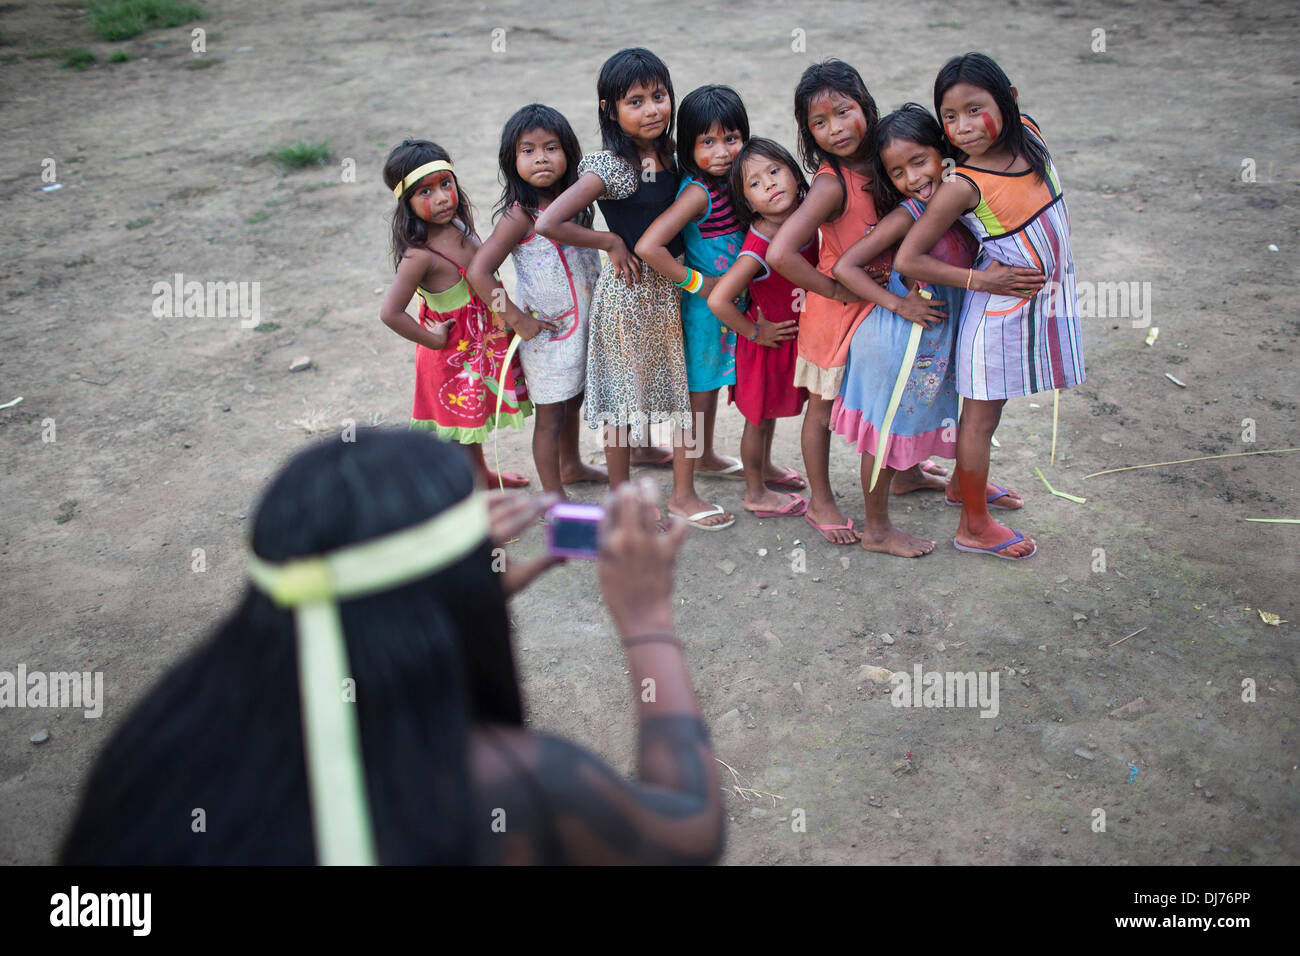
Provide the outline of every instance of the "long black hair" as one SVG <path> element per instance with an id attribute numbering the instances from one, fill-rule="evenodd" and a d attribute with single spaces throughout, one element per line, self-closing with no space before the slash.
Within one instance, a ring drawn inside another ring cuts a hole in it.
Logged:
<path id="1" fill-rule="evenodd" d="M 873 196 L 877 212 L 882 216 L 905 198 L 894 186 L 884 166 L 881 154 L 893 141 L 905 141 L 936 149 L 942 158 L 951 159 L 955 157 L 955 149 L 948 141 L 940 125 L 929 111 L 917 103 L 910 102 L 883 117 L 878 124 L 874 141 L 874 154 L 872 158 L 873 184 Z"/>
<path id="2" fill-rule="evenodd" d="M 742 143 L 749 139 L 749 123 L 747 113 L 739 94 L 728 85 L 710 84 L 693 90 L 682 99 L 677 116 L 678 129 L 677 156 L 679 168 L 696 180 L 718 186 L 725 186 L 725 181 L 716 181 L 697 166 L 694 157 L 695 141 L 715 126 L 724 130 L 737 130 L 741 136 Z"/>
<path id="3" fill-rule="evenodd" d="M 668 92 L 670 103 L 670 115 L 663 131 L 656 139 L 656 147 L 662 163 L 670 169 L 674 166 L 675 145 L 672 133 L 674 123 L 675 97 L 668 68 L 661 59 L 646 48 L 624 48 L 609 57 L 602 66 L 597 81 L 598 115 L 603 148 L 622 158 L 639 172 L 641 168 L 641 160 L 635 141 L 620 128 L 617 117 L 617 103 L 633 85 L 640 83 L 650 86 L 661 83 Z"/>
<path id="4" fill-rule="evenodd" d="M 250 587 L 229 619 L 204 644 L 160 680 L 114 733 L 93 768 L 60 855 L 60 864 L 309 864 L 315 861 L 299 699 L 295 629 L 293 615 Z M 508 621 L 500 577 L 493 572 L 491 545 L 486 541 L 461 560 L 432 575 L 386 592 L 343 602 L 338 606 L 347 647 L 378 858 L 384 864 L 468 863 L 474 859 L 467 733 L 474 722 L 522 723 L 522 704 L 508 638 Z M 472 469 L 461 451 L 423 433 L 361 429 L 353 442 L 326 441 L 297 454 L 272 483 L 254 517 L 252 545 L 259 557 L 275 562 L 321 553 L 411 526 L 463 500 L 473 489 Z M 207 832 L 196 832 L 201 808 Z"/>
<path id="5" fill-rule="evenodd" d="M 983 89 L 991 95 L 1002 116 L 1004 127 L 991 146 L 1005 145 L 1017 157 L 1023 156 L 1040 180 L 1046 180 L 1049 157 L 1046 149 L 1038 140 L 1027 134 L 1009 78 L 997 63 L 985 54 L 971 52 L 951 58 L 941 69 L 935 81 L 934 100 L 936 114 L 942 117 L 942 100 L 947 91 L 957 83 L 966 83 Z M 966 155 L 958 151 L 957 156 L 964 160 Z"/>
<path id="6" fill-rule="evenodd" d="M 745 182 L 743 168 L 746 160 L 761 157 L 787 166 L 797 184 L 797 201 L 802 201 L 809 188 L 807 180 L 795 159 L 779 142 L 763 137 L 754 137 L 746 142 L 734 160 L 729 177 L 729 191 L 733 208 L 739 221 L 744 225 L 749 225 L 757 218 L 757 214 L 748 201 L 744 189 Z"/>
<path id="7" fill-rule="evenodd" d="M 566 171 L 550 189 L 555 197 L 577 182 L 577 172 L 582 156 L 578 139 L 567 119 L 558 111 L 546 105 L 533 103 L 519 109 L 510 118 L 503 129 L 499 150 L 499 175 L 503 190 L 495 211 L 494 218 L 517 202 L 533 220 L 538 217 L 539 197 L 536 189 L 518 173 L 517 146 L 519 139 L 526 133 L 536 129 L 541 129 L 554 135 L 559 141 L 566 160 Z M 588 228 L 594 219 L 594 211 L 590 205 L 577 217 L 577 223 Z"/>
<path id="8" fill-rule="evenodd" d="M 812 134 L 808 121 L 812 100 L 817 93 L 829 90 L 854 100 L 862 108 L 866 122 L 862 143 L 868 149 L 873 142 L 878 118 L 878 107 L 857 70 L 839 59 L 831 58 L 807 67 L 798 82 L 794 97 L 794 109 L 799 138 L 798 142 L 800 157 L 807 171 L 814 174 L 823 161 L 831 166 L 845 195 L 844 203 L 832 219 L 838 218 L 847 205 L 847 183 L 843 174 L 839 158 L 821 150 Z"/>
<path id="9" fill-rule="evenodd" d="M 383 178 L 390 191 L 403 181 L 406 175 L 427 163 L 441 160 L 451 163 L 449 152 L 432 141 L 406 139 L 390 152 L 383 169 Z M 413 213 L 407 198 L 416 184 L 411 182 L 398 201 L 392 217 L 391 248 L 395 268 L 399 265 L 405 252 L 411 248 L 425 245 L 428 239 L 428 224 Z M 464 226 L 462 245 L 474 232 L 472 205 L 461 185 L 461 181 L 452 173 L 455 180 L 458 200 L 455 216 Z"/>

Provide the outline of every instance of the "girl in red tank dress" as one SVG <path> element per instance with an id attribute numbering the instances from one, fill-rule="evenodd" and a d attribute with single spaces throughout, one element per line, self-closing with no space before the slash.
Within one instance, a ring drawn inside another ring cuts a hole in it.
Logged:
<path id="1" fill-rule="evenodd" d="M 741 446 L 746 484 L 744 508 L 759 517 L 802 516 L 809 505 L 804 497 L 792 492 L 783 494 L 767 486 L 763 477 L 777 472 L 770 460 L 776 418 L 800 416 L 808 399 L 808 389 L 795 386 L 800 289 L 769 267 L 766 257 L 771 239 L 798 207 L 809 187 L 790 153 L 773 140 L 757 137 L 750 139 L 733 161 L 729 189 L 737 215 L 748 227 L 737 261 L 718 279 L 708 299 L 709 308 L 718 319 L 736 332 L 736 383 L 729 394 L 746 420 Z M 817 262 L 817 244 L 813 238 L 799 251 L 810 266 Z M 750 306 L 743 315 L 734 303 L 748 289 Z M 800 477 L 787 467 L 784 482 L 772 482 L 778 487 Z"/>
<path id="2" fill-rule="evenodd" d="M 502 369 L 512 333 L 503 322 L 495 320 L 465 279 L 465 270 L 479 244 L 473 228 L 471 204 L 459 188 L 447 151 L 427 140 L 406 140 L 391 152 L 384 169 L 384 180 L 399 201 L 393 217 L 392 247 L 397 274 L 381 305 L 381 320 L 402 337 L 416 343 L 416 379 L 411 428 L 432 431 L 444 439 L 465 445 L 477 469 L 489 486 L 522 487 L 530 482 L 525 476 L 488 470 L 481 444 L 493 427 L 521 427 L 532 410 L 517 359 Z M 419 295 L 419 322 L 404 311 L 413 294 Z"/>

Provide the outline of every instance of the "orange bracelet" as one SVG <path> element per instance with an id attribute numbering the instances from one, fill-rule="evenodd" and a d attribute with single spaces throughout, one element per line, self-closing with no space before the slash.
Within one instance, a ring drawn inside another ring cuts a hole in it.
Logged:
<path id="1" fill-rule="evenodd" d="M 970 291 L 971 287 L 971 283 L 973 275 L 973 267 L 968 270 L 968 277 L 966 285 L 966 290 Z"/>

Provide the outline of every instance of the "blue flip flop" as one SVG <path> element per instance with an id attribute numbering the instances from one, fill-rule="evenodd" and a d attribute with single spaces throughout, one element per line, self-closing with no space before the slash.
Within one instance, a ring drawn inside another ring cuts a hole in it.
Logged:
<path id="1" fill-rule="evenodd" d="M 1016 561 L 1025 560 L 1035 555 L 1037 551 L 1036 542 L 1030 553 L 1020 556 L 1015 556 L 999 553 L 1010 546 L 1025 541 L 1024 535 L 1013 530 L 1013 537 L 996 546 L 986 548 L 972 547 L 962 545 L 954 538 L 953 544 L 959 551 L 988 554 L 1000 559 Z"/>
<path id="2" fill-rule="evenodd" d="M 1011 508 L 1004 505 L 998 505 L 994 503 L 998 500 L 1011 494 L 1010 490 L 1003 486 L 993 484 L 992 487 L 997 490 L 996 494 L 991 495 L 986 498 L 986 503 L 989 508 L 1000 510 L 1021 510 L 1017 508 Z M 945 502 L 948 506 L 960 508 L 962 503 L 958 501 L 954 501 L 948 498 L 945 491 Z"/>

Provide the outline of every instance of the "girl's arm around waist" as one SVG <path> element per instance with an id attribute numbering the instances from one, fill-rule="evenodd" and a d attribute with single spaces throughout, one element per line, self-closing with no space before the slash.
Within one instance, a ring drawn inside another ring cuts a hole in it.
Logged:
<path id="1" fill-rule="evenodd" d="M 815 176 L 809 192 L 802 203 L 780 227 L 771 242 L 767 255 L 769 265 L 793 284 L 815 294 L 844 302 L 855 301 L 854 295 L 830 277 L 823 274 L 800 254 L 800 250 L 816 237 L 819 227 L 831 217 L 843 202 L 844 195 L 835 176 Z"/>
<path id="2" fill-rule="evenodd" d="M 521 310 L 508 296 L 495 274 L 510 253 L 532 230 L 532 221 L 524 210 L 516 205 L 504 211 L 492 233 L 475 254 L 466 272 L 466 278 L 473 289 L 493 313 L 502 315 L 506 323 L 525 340 L 531 340 L 542 328 L 555 329 L 554 323 L 537 319 Z"/>
<path id="3" fill-rule="evenodd" d="M 561 244 L 602 250 L 607 253 L 614 268 L 631 286 L 640 276 L 640 263 L 632 256 L 619 236 L 612 232 L 604 232 L 580 225 L 574 219 L 587 207 L 606 194 L 604 181 L 594 172 L 584 172 L 574 185 L 568 188 L 541 213 L 535 225 L 536 231 L 543 236 Z"/>

